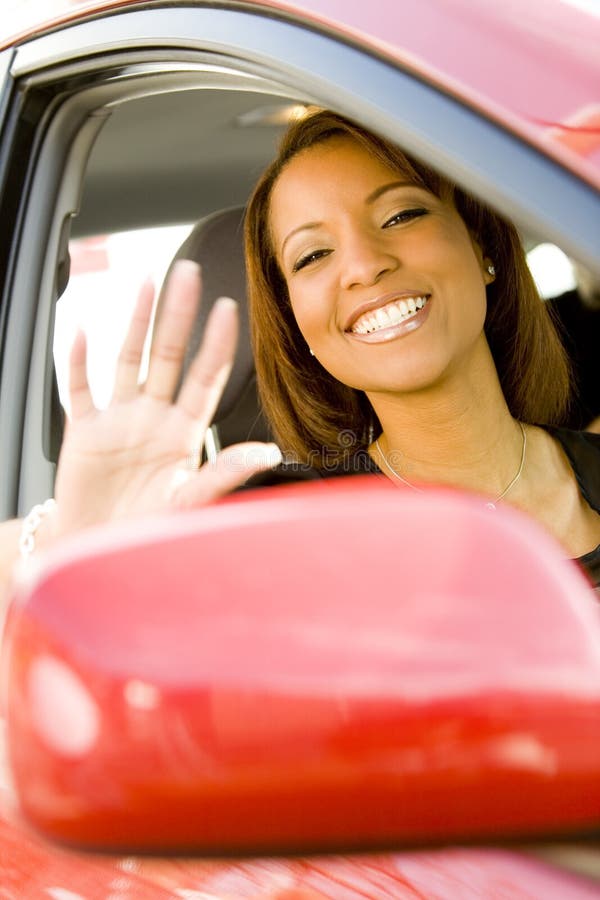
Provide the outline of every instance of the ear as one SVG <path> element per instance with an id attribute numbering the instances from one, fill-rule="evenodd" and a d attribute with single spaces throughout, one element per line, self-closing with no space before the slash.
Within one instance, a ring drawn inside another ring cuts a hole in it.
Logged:
<path id="1" fill-rule="evenodd" d="M 469 235 L 474 252 L 481 269 L 484 282 L 486 286 L 494 281 L 496 275 L 494 263 L 490 257 L 486 255 L 484 250 L 477 236 L 473 231 L 469 229 Z"/>
<path id="2" fill-rule="evenodd" d="M 483 274 L 485 284 L 487 285 L 495 281 L 496 274 L 495 267 L 492 261 L 488 256 L 484 256 L 482 260 Z"/>

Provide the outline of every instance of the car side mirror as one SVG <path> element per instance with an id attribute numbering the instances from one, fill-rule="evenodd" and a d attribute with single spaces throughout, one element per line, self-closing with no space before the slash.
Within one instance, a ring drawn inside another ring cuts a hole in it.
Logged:
<path id="1" fill-rule="evenodd" d="M 596 600 L 584 577 L 537 526 L 512 509 L 487 510 L 479 498 L 438 489 L 417 496 L 397 489 L 373 475 L 248 492 L 202 510 L 90 531 L 58 547 L 18 584 L 6 626 L 4 687 L 10 763 L 23 814 L 48 837 L 80 847 L 125 851 L 266 852 L 385 847 L 422 843 L 555 835 L 591 829 L 600 823 L 600 626 Z"/>

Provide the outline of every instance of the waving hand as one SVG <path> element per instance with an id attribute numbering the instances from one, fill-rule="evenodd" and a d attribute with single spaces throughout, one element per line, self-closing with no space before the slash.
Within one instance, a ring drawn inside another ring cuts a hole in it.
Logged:
<path id="1" fill-rule="evenodd" d="M 153 303 L 153 288 L 148 284 L 142 288 L 118 362 L 113 397 L 107 410 L 96 410 L 90 392 L 86 370 L 86 347 L 84 335 L 78 334 L 72 349 L 70 363 L 71 415 L 60 456 L 56 485 L 55 534 L 68 533 L 84 526 L 152 512 L 203 505 L 237 487 L 256 472 L 272 467 L 281 459 L 278 449 L 273 444 L 251 443 L 235 445 L 219 453 L 216 463 L 199 465 L 204 434 L 211 421 L 230 372 L 237 342 L 237 305 L 229 297 L 217 301 L 209 318 L 203 342 L 176 396 L 187 341 L 195 317 L 200 295 L 200 270 L 193 262 L 181 261 L 175 266 L 168 285 L 165 305 L 152 346 L 146 383 L 139 386 L 138 376 Z"/>

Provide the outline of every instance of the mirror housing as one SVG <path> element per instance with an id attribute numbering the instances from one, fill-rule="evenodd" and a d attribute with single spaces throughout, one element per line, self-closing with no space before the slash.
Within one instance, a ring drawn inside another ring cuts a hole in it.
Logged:
<path id="1" fill-rule="evenodd" d="M 248 492 L 202 510 L 89 531 L 53 549 L 17 586 L 6 626 L 4 679 L 9 758 L 25 818 L 48 837 L 80 847 L 118 851 L 245 852 L 320 851 L 562 834 L 597 827 L 600 821 L 600 625 L 596 600 L 584 577 L 537 526 L 512 509 L 486 510 L 480 498 L 442 490 L 406 493 L 371 475 Z"/>

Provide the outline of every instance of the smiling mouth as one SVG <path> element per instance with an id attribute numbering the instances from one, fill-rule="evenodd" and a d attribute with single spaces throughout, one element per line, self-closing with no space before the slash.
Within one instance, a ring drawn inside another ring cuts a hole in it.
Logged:
<path id="1" fill-rule="evenodd" d="M 349 330 L 353 334 L 363 335 L 372 334 L 376 332 L 405 322 L 415 316 L 425 307 L 429 300 L 429 294 L 394 300 L 377 309 L 366 312 L 355 321 Z"/>

